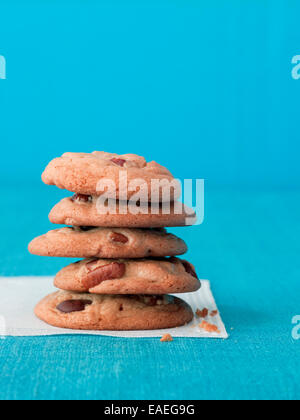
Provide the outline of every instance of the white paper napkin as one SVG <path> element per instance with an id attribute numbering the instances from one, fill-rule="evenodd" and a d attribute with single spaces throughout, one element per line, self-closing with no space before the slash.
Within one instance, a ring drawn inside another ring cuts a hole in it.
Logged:
<path id="1" fill-rule="evenodd" d="M 63 329 L 57 328 L 50 326 L 36 318 L 33 311 L 35 306 L 42 298 L 56 290 L 52 287 L 53 281 L 53 277 L 0 277 L 0 336 L 44 336 L 73 334 L 98 335 L 120 337 L 135 337 L 139 338 L 146 337 L 161 337 L 165 334 L 169 333 L 174 337 L 228 338 L 228 335 L 219 313 L 215 317 L 208 316 L 205 320 L 217 326 L 220 333 L 209 333 L 198 327 L 202 320 L 196 317 L 192 323 L 182 327 L 165 330 L 139 331 L 127 331 L 123 332 L 109 331 L 82 331 Z M 189 303 L 195 312 L 199 308 L 200 310 L 207 308 L 210 312 L 218 310 L 210 288 L 210 282 L 206 280 L 202 280 L 202 287 L 199 292 L 177 295 Z"/>

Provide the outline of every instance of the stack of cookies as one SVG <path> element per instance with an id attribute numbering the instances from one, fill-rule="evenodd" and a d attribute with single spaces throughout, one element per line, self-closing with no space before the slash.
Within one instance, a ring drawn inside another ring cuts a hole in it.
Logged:
<path id="1" fill-rule="evenodd" d="M 52 223 L 71 226 L 54 230 L 33 240 L 29 246 L 29 251 L 33 254 L 41 256 L 80 258 L 81 260 L 62 269 L 55 277 L 54 284 L 60 290 L 46 297 L 36 306 L 35 313 L 40 319 L 51 325 L 62 328 L 89 330 L 144 330 L 176 327 L 189 323 L 193 318 L 193 311 L 184 301 L 169 295 L 197 291 L 201 286 L 193 266 L 188 262 L 176 257 L 187 252 L 187 247 L 184 241 L 166 231 L 166 227 L 184 226 L 195 222 L 196 218 L 191 216 L 191 212 L 182 204 L 180 213 L 176 204 L 177 195 L 172 193 L 168 212 L 164 211 L 162 187 L 153 188 L 152 180 L 175 180 L 166 168 L 154 162 L 147 163 L 144 158 L 134 155 L 118 155 L 101 152 L 95 152 L 91 154 L 68 153 L 50 163 L 43 174 L 42 179 L 47 184 L 56 186 L 74 193 L 73 197 L 63 199 L 51 212 L 49 218 Z M 148 202 L 138 202 L 139 212 L 132 211 L 134 190 L 129 186 L 137 179 L 142 179 L 149 188 Z M 117 187 L 115 193 L 109 200 L 115 204 L 115 211 L 107 211 L 107 203 L 100 200 L 102 192 L 98 182 L 105 179 L 114 182 Z M 126 175 L 126 182 L 121 183 L 120 177 Z M 158 201 L 153 203 L 153 193 Z"/>

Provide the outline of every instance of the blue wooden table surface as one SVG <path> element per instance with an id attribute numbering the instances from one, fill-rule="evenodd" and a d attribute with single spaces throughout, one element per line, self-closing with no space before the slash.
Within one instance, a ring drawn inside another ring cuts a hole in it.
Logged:
<path id="1" fill-rule="evenodd" d="M 0 399 L 12 399 L 295 399 L 300 397 L 300 342 L 292 338 L 292 318 L 300 312 L 300 243 L 300 196 L 299 192 L 212 191 L 208 189 L 206 193 L 206 222 L 200 227 L 173 230 L 187 241 L 190 247 L 188 258 L 196 265 L 200 276 L 211 280 L 216 299 L 230 335 L 229 340 L 177 339 L 171 343 L 162 343 L 157 339 L 125 339 L 89 336 L 73 336 L 16 338 L 10 337 L 0 340 Z M 46 217 L 51 207 L 64 193 L 46 187 L 29 192 L 18 187 L 1 191 L 1 215 L 0 276 L 31 275 L 50 275 L 66 264 L 65 260 L 30 256 L 26 251 L 27 243 L 36 235 L 44 233 L 52 227 Z"/>

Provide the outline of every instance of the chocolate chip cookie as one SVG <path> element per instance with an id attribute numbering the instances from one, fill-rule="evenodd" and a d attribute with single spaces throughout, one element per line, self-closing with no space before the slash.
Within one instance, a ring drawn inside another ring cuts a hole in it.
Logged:
<path id="1" fill-rule="evenodd" d="M 164 229 L 134 229 L 79 227 L 67 227 L 61 229 L 53 230 L 44 235 L 37 238 L 32 241 L 29 246 L 29 251 L 33 254 L 43 256 L 60 257 L 83 258 L 97 257 L 100 258 L 135 258 L 160 257 L 181 255 L 187 252 L 187 247 L 184 241 L 169 233 Z"/>
<path id="2" fill-rule="evenodd" d="M 55 185 L 59 188 L 86 195 L 101 195 L 105 188 L 99 184 L 105 180 L 113 181 L 116 187 L 115 194 L 107 194 L 108 197 L 120 200 L 128 200 L 140 190 L 145 192 L 145 202 L 154 202 L 169 201 L 168 196 L 165 200 L 163 197 L 163 187 L 160 185 L 155 186 L 152 181 L 155 180 L 166 183 L 174 182 L 178 188 L 171 188 L 171 201 L 180 197 L 181 193 L 179 184 L 175 182 L 174 178 L 170 172 L 164 167 L 155 162 L 148 162 L 142 157 L 132 154 L 120 155 L 102 152 L 94 152 L 90 154 L 86 153 L 66 153 L 61 157 L 55 159 L 49 163 L 42 176 L 43 182 L 49 185 Z M 138 180 L 143 180 L 143 183 L 137 188 L 132 188 L 134 184 Z"/>
<path id="3" fill-rule="evenodd" d="M 189 323 L 193 318 L 193 313 L 191 308 L 184 302 L 177 298 L 169 296 L 142 296 L 98 295 L 71 293 L 70 292 L 60 291 L 52 294 L 43 299 L 35 308 L 35 312 L 36 316 L 45 322 L 55 327 L 80 330 L 141 330 L 162 329 L 176 327 Z"/>
<path id="4" fill-rule="evenodd" d="M 150 294 L 164 294 L 193 292 L 198 290 L 201 286 L 194 268 L 189 262 L 172 257 L 174 258 L 149 259 L 137 260 L 120 259 L 116 260 L 90 259 L 80 261 L 63 268 L 56 276 L 54 282 L 56 287 L 63 290 L 79 292 L 88 292 L 92 294 L 141 294 L 145 295 Z"/>

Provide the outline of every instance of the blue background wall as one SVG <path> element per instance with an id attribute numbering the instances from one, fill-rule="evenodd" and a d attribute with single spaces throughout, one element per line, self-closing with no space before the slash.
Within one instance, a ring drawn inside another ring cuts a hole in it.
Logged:
<path id="1" fill-rule="evenodd" d="M 7 81 L 0 81 L 0 133 L 2 152 L 0 158 L 0 174 L 3 182 L 27 178 L 36 184 L 40 173 L 49 159 L 69 150 L 78 151 L 106 150 L 117 152 L 136 152 L 167 164 L 178 177 L 204 177 L 213 185 L 236 185 L 248 187 L 298 187 L 300 182 L 298 111 L 300 96 L 300 81 L 291 79 L 292 57 L 300 53 L 298 20 L 300 9 L 298 0 L 239 0 L 181 1 L 177 0 L 111 1 L 27 1 L 19 2 L 2 0 L 0 18 L 0 53 L 7 58 Z"/>

